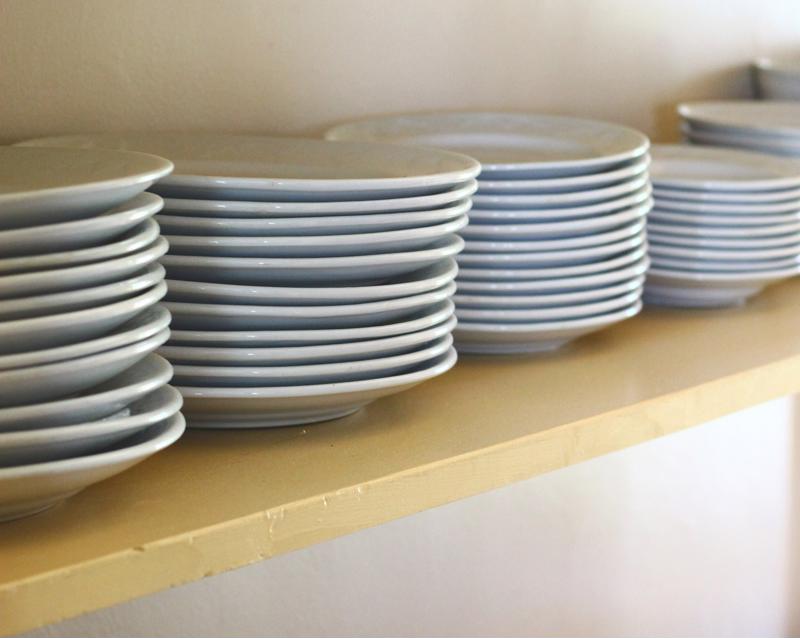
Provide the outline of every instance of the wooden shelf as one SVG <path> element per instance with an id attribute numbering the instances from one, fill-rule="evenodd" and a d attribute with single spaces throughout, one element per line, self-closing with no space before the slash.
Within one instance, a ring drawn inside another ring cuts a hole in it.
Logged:
<path id="1" fill-rule="evenodd" d="M 642 316 L 585 339 L 556 355 L 531 359 L 463 358 L 451 373 L 403 394 L 380 401 L 355 416 L 326 424 L 269 431 L 190 431 L 177 446 L 37 517 L 0 525 L 0 633 L 12 634 L 277 555 L 637 444 L 800 389 L 800 279 L 772 288 L 741 310 L 687 312 L 647 310 Z"/>

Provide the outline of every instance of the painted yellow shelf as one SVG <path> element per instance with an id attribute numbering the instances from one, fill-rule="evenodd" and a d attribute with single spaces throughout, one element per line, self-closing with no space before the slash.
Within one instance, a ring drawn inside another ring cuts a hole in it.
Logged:
<path id="1" fill-rule="evenodd" d="M 0 525 L 0 633 L 12 634 L 277 555 L 624 448 L 800 389 L 800 279 L 772 288 L 744 309 L 694 312 L 646 311 L 642 316 L 585 339 L 556 355 L 530 359 L 463 358 L 451 373 L 401 395 L 379 401 L 357 415 L 326 424 L 269 431 L 190 431 L 177 446 L 37 517 Z"/>

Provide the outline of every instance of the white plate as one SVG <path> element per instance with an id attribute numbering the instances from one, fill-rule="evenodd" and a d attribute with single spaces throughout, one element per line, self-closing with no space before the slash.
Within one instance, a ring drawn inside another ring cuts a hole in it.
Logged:
<path id="1" fill-rule="evenodd" d="M 0 154 L 0 228 L 9 229 L 61 222 L 93 216 L 133 198 L 172 170 L 172 163 L 162 158 L 138 153 L 122 153 L 115 151 L 80 151 L 69 149 L 35 149 L 1 146 Z"/>
<path id="2" fill-rule="evenodd" d="M 179 302 L 165 302 L 173 317 L 172 326 L 184 330 L 202 330 L 245 331 L 367 327 L 400 320 L 426 308 L 451 298 L 456 288 L 455 282 L 450 282 L 438 290 L 401 298 L 356 304 L 313 306 L 249 306 Z"/>
<path id="3" fill-rule="evenodd" d="M 800 222 L 800 212 L 766 215 L 748 215 L 740 214 L 726 215 L 717 213 L 709 214 L 675 212 L 653 207 L 648 216 L 648 221 L 652 220 L 657 223 L 694 226 L 729 227 L 739 227 L 750 226 L 757 227 L 782 226 Z"/>
<path id="4" fill-rule="evenodd" d="M 45 138 L 29 141 L 25 145 L 91 148 L 109 148 L 138 150 L 171 158 L 175 165 L 174 173 L 159 182 L 154 190 L 167 196 L 203 199 L 264 199 L 272 201 L 313 201 L 356 200 L 434 194 L 476 177 L 481 167 L 476 161 L 466 156 L 433 149 L 399 148 L 384 144 L 352 143 L 335 144 L 315 139 L 191 133 L 109 133 Z"/>
<path id="5" fill-rule="evenodd" d="M 332 305 L 378 301 L 424 293 L 440 288 L 455 279 L 458 269 L 456 262 L 452 257 L 438 261 L 433 265 L 396 278 L 390 283 L 371 286 L 332 286 L 320 288 L 306 287 L 283 287 L 247 286 L 176 280 L 168 280 L 169 300 L 174 301 L 242 305 L 292 305 L 301 306 Z"/>
<path id="6" fill-rule="evenodd" d="M 184 433 L 185 423 L 183 416 L 178 412 L 164 422 L 149 428 L 119 443 L 110 450 L 100 453 L 56 461 L 4 468 L 0 468 L 0 520 L 10 520 L 38 513 L 54 505 L 94 483 L 104 480 L 129 468 L 174 443 Z"/>
<path id="7" fill-rule="evenodd" d="M 472 179 L 436 194 L 371 200 L 288 202 L 275 202 L 235 200 L 230 201 L 201 199 L 197 200 L 172 198 L 165 199 L 164 212 L 176 215 L 188 215 L 195 217 L 266 219 L 287 218 L 298 216 L 347 216 L 351 215 L 432 210 L 441 207 L 449 207 L 455 202 L 466 200 L 476 191 L 478 184 L 476 180 Z"/>
<path id="8" fill-rule="evenodd" d="M 795 233 L 800 232 L 800 220 L 785 224 L 766 225 L 761 227 L 755 226 L 705 226 L 670 223 L 659 223 L 658 220 L 649 219 L 647 223 L 648 232 L 684 236 L 700 237 L 709 239 L 742 238 L 755 239 L 769 237 L 780 237 Z"/>
<path id="9" fill-rule="evenodd" d="M 0 406 L 4 407 L 48 401 L 81 391 L 103 382 L 119 374 L 139 361 L 162 345 L 169 337 L 169 330 L 165 329 L 152 337 L 127 346 L 87 356 L 31 367 L 0 371 Z"/>
<path id="10" fill-rule="evenodd" d="M 627 252 L 643 244 L 646 239 L 645 233 L 641 233 L 637 236 L 602 245 L 568 249 L 559 251 L 544 251 L 501 253 L 475 253 L 471 254 L 463 253 L 459 255 L 458 260 L 461 267 L 514 268 L 547 267 L 573 265 L 594 262 Z"/>
<path id="11" fill-rule="evenodd" d="M 493 281 L 537 280 L 561 278 L 588 275 L 613 270 L 637 262 L 645 256 L 647 249 L 645 245 L 626 254 L 606 260 L 585 264 L 557 267 L 502 269 L 478 268 L 460 268 L 458 283 L 459 287 L 462 281 L 472 280 Z"/>
<path id="12" fill-rule="evenodd" d="M 530 280 L 520 279 L 504 281 L 475 281 L 459 280 L 457 293 L 454 298 L 460 294 L 467 295 L 494 296 L 501 297 L 505 296 L 524 297 L 531 295 L 548 296 L 562 294 L 569 294 L 576 291 L 591 291 L 600 290 L 604 287 L 630 281 L 643 275 L 649 267 L 649 261 L 646 257 L 633 264 L 600 273 L 548 279 L 534 279 Z"/>
<path id="13" fill-rule="evenodd" d="M 152 288 L 164 279 L 165 271 L 160 264 L 155 263 L 129 278 L 116 282 L 99 286 L 51 294 L 0 300 L 0 321 L 17 320 L 94 308 L 129 298 Z"/>
<path id="14" fill-rule="evenodd" d="M 94 247 L 58 252 L 4 258 L 0 258 L 0 273 L 5 274 L 20 273 L 82 265 L 120 257 L 139 251 L 151 245 L 159 236 L 159 226 L 154 220 L 148 219 L 144 223 L 129 231 L 113 242 Z"/>
<path id="15" fill-rule="evenodd" d="M 550 223 L 602 216 L 635 206 L 639 205 L 651 199 L 651 189 L 648 187 L 630 195 L 610 201 L 585 206 L 545 209 L 535 209 L 527 208 L 515 209 L 473 208 L 469 215 L 470 221 L 476 224 L 507 223 Z"/>
<path id="16" fill-rule="evenodd" d="M 765 135 L 751 135 L 735 132 L 699 129 L 684 124 L 681 129 L 686 140 L 695 145 L 708 145 L 718 147 L 725 147 L 763 154 L 785 156 L 781 159 L 796 161 L 800 151 L 800 140 L 794 141 L 781 137 L 769 137 Z"/>
<path id="17" fill-rule="evenodd" d="M 103 419 L 126 409 L 128 405 L 169 382 L 172 376 L 172 367 L 166 360 L 155 354 L 149 354 L 145 358 L 118 375 L 82 393 L 59 400 L 22 406 L 0 408 L 0 431 L 5 431 L 66 426 L 78 423 Z"/>
<path id="18" fill-rule="evenodd" d="M 638 206 L 609 214 L 595 217 L 556 222 L 524 223 L 505 223 L 491 224 L 477 223 L 471 224 L 461 231 L 461 236 L 468 240 L 491 241 L 506 241 L 510 240 L 531 241 L 544 239 L 586 236 L 605 232 L 637 221 L 645 217 L 652 208 L 652 200 L 649 200 Z"/>
<path id="19" fill-rule="evenodd" d="M 472 197 L 475 206 L 482 209 L 535 209 L 560 208 L 586 205 L 620 198 L 643 189 L 649 184 L 649 179 L 646 173 L 621 183 L 594 189 L 551 194 L 485 194 L 480 192 Z"/>
<path id="20" fill-rule="evenodd" d="M 643 156 L 649 145 L 647 138 L 637 131 L 610 123 L 559 116 L 518 113 L 438 113 L 373 118 L 334 127 L 325 134 L 328 139 L 343 140 L 367 140 L 441 147 L 464 153 L 481 161 L 483 176 L 549 177 L 579 175 L 607 170 L 617 164 Z"/>
<path id="21" fill-rule="evenodd" d="M 168 345 L 160 347 L 159 352 L 176 364 L 239 366 L 262 366 L 280 364 L 332 363 L 346 361 L 354 361 L 407 353 L 446 335 L 451 333 L 456 324 L 456 316 L 452 316 L 444 322 L 426 330 L 384 338 L 348 343 L 341 343 L 326 345 L 317 345 L 257 348 L 244 345 L 240 347 L 205 347 Z"/>
<path id="22" fill-rule="evenodd" d="M 373 255 L 404 251 L 421 250 L 462 230 L 467 224 L 467 216 L 463 215 L 453 220 L 440 224 L 420 228 L 355 234 L 249 237 L 179 235 L 164 234 L 170 246 L 170 255 L 181 255 L 231 257 L 285 257 L 289 258 L 302 257 L 318 258 L 323 257 L 339 257 L 359 255 Z"/>
<path id="23" fill-rule="evenodd" d="M 455 350 L 451 348 L 448 352 L 410 372 L 394 376 L 358 381 L 313 385 L 309 386 L 245 388 L 178 387 L 184 397 L 184 411 L 191 427 L 210 428 L 245 428 L 296 425 L 328 420 L 351 414 L 376 399 L 403 391 L 446 372 L 455 365 L 457 358 Z"/>
<path id="24" fill-rule="evenodd" d="M 455 294 L 453 300 L 461 312 L 467 309 L 500 309 L 504 310 L 519 309 L 549 308 L 578 305 L 599 300 L 608 299 L 640 289 L 644 282 L 644 276 L 640 275 L 609 286 L 566 292 L 558 292 L 547 294 Z"/>
<path id="25" fill-rule="evenodd" d="M 800 104 L 794 102 L 746 100 L 739 100 L 694 102 L 681 104 L 677 108 L 680 116 L 694 125 L 723 130 L 734 130 L 754 134 L 762 133 L 773 134 L 783 134 L 800 138 Z"/>
<path id="26" fill-rule="evenodd" d="M 783 158 L 767 157 L 757 153 L 719 148 L 712 148 L 689 145 L 654 145 L 651 151 L 652 163 L 650 169 L 650 174 L 654 187 L 665 187 L 728 192 L 788 189 L 800 187 L 800 162 Z"/>
<path id="27" fill-rule="evenodd" d="M 732 261 L 730 262 L 741 261 L 751 262 L 759 260 L 767 260 L 800 256 L 800 243 L 796 243 L 786 246 L 767 249 L 730 250 L 709 248 L 697 248 L 667 245 L 653 242 L 649 247 L 651 256 L 685 259 L 696 261 Z"/>
<path id="28" fill-rule="evenodd" d="M 508 324 L 553 321 L 593 316 L 612 312 L 635 303 L 641 296 L 641 286 L 633 290 L 612 298 L 565 306 L 538 308 L 466 308 L 457 305 L 456 313 L 459 323 L 489 323 Z"/>
<path id="29" fill-rule="evenodd" d="M 4 370 L 57 362 L 93 354 L 124 346 L 148 338 L 169 326 L 170 315 L 166 308 L 157 305 L 150 307 L 145 306 L 145 310 L 128 311 L 127 315 L 138 315 L 116 327 L 120 319 L 115 315 L 112 320 L 116 329 L 109 333 L 107 329 L 103 329 L 100 336 L 76 342 L 70 338 L 71 344 L 56 347 L 31 350 L 14 354 L 0 355 L 0 370 Z M 109 318 L 97 320 L 109 322 Z"/>
<path id="30" fill-rule="evenodd" d="M 548 179 L 481 179 L 479 183 L 479 192 L 483 194 L 540 193 L 565 193 L 603 187 L 633 179 L 646 171 L 650 162 L 649 154 L 619 168 L 601 172 L 569 177 L 559 177 Z"/>
<path id="31" fill-rule="evenodd" d="M 655 205 L 661 210 L 707 214 L 739 215 L 737 214 L 754 215 L 781 214 L 785 213 L 800 212 L 800 199 L 781 203 L 746 203 L 742 204 L 726 203 L 694 202 L 664 198 L 658 198 Z"/>
<path id="32" fill-rule="evenodd" d="M 228 366 L 174 365 L 174 382 L 182 386 L 213 387 L 289 387 L 366 380 L 402 374 L 444 354 L 450 349 L 454 338 L 448 333 L 431 344 L 409 353 L 376 358 L 342 362 L 280 366 Z"/>
<path id="33" fill-rule="evenodd" d="M 555 239 L 548 239 L 528 241 L 465 241 L 465 253 L 507 253 L 564 250 L 601 245 L 623 240 L 638 235 L 645 227 L 645 220 L 641 219 L 615 230 L 588 235 Z"/>
<path id="34" fill-rule="evenodd" d="M 130 405 L 124 415 L 114 416 L 102 420 L 68 426 L 7 432 L 0 432 L 0 467 L 47 462 L 96 453 L 148 427 L 163 421 L 177 413 L 183 402 L 179 392 L 170 386 L 165 385 Z"/>
<path id="35" fill-rule="evenodd" d="M 158 222 L 164 234 L 185 235 L 249 236 L 272 237 L 287 235 L 337 235 L 383 231 L 392 231 L 433 226 L 453 220 L 466 214 L 472 205 L 467 199 L 445 208 L 399 213 L 369 214 L 341 216 L 273 218 L 219 218 L 166 215 L 162 214 L 158 216 Z"/>
<path id="36" fill-rule="evenodd" d="M 352 342 L 383 338 L 424 330 L 440 324 L 448 320 L 453 316 L 454 308 L 452 301 L 448 300 L 416 313 L 405 320 L 374 326 L 354 328 L 295 330 L 241 331 L 198 331 L 172 330 L 170 345 L 210 346 L 215 347 L 262 347 L 319 345 Z"/>
<path id="37" fill-rule="evenodd" d="M 653 197 L 658 200 L 663 199 L 673 201 L 702 202 L 716 204 L 759 204 L 781 202 L 800 202 L 800 189 L 787 189 L 772 191 L 750 192 L 741 191 L 735 192 L 688 190 L 670 187 L 653 187 Z"/>
<path id="38" fill-rule="evenodd" d="M 85 288 L 118 281 L 139 272 L 164 255 L 168 246 L 166 240 L 159 238 L 155 243 L 141 251 L 113 259 L 94 263 L 55 269 L 0 276 L 0 299 L 28 296 L 38 294 L 53 293 Z"/>
<path id="39" fill-rule="evenodd" d="M 507 324 L 471 322 L 460 322 L 454 333 L 457 350 L 462 353 L 485 354 L 521 354 L 550 352 L 581 336 L 597 331 L 634 316 L 640 312 L 642 305 L 640 301 L 631 306 L 610 313 L 570 320 Z"/>
<path id="40" fill-rule="evenodd" d="M 22 255 L 70 251 L 112 242 L 112 241 L 151 217 L 162 208 L 162 199 L 151 193 L 141 193 L 131 200 L 95 217 L 58 223 L 7 230 L 0 230 L 0 253 L 4 258 Z"/>
<path id="41" fill-rule="evenodd" d="M 422 250 L 387 254 L 335 257 L 303 258 L 243 258 L 167 255 L 160 260 L 167 270 L 167 278 L 205 281 L 211 283 L 223 283 L 265 285 L 302 284 L 311 286 L 350 283 L 384 283 L 389 278 L 399 276 L 435 264 L 439 261 L 455 255 L 463 249 L 463 240 L 456 235 L 437 242 L 431 247 Z"/>
<path id="42" fill-rule="evenodd" d="M 782 258 L 759 260 L 755 259 L 749 260 L 744 259 L 736 261 L 706 260 L 689 260 L 682 258 L 665 257 L 660 254 L 650 253 L 653 268 L 660 269 L 674 269 L 695 272 L 724 273 L 733 274 L 749 273 L 758 274 L 764 271 L 798 269 L 800 265 L 800 256 L 795 256 L 788 258 Z"/>
<path id="43" fill-rule="evenodd" d="M 24 366 L 29 357 L 44 356 L 60 356 L 67 359 L 69 352 L 78 351 L 84 347 L 90 347 L 85 341 L 96 339 L 104 335 L 153 306 L 166 294 L 167 288 L 165 282 L 160 282 L 153 288 L 132 298 L 93 308 L 64 313 L 0 322 L 0 368 Z M 48 355 L 41 351 L 57 348 L 60 354 L 52 352 Z M 15 354 L 18 356 L 2 356 Z M 19 353 L 28 355 L 22 357 Z"/>
<path id="44" fill-rule="evenodd" d="M 751 237 L 746 235 L 739 239 L 719 238 L 707 236 L 703 233 L 685 235 L 661 232 L 662 226 L 656 225 L 652 228 L 648 228 L 648 240 L 653 244 L 661 244 L 693 248 L 714 248 L 728 250 L 759 250 L 800 244 L 800 227 L 795 232 L 781 235 L 765 237 Z M 671 225 L 665 228 L 672 229 Z"/>

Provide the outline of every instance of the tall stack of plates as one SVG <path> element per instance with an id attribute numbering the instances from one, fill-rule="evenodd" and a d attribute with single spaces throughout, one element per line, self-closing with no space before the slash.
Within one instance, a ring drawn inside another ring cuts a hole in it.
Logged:
<path id="1" fill-rule="evenodd" d="M 800 157 L 800 102 L 775 101 L 736 100 L 687 103 L 679 105 L 678 111 L 682 121 L 682 131 L 687 140 L 694 144 L 731 147 L 791 157 Z"/>
<path id="2" fill-rule="evenodd" d="M 142 191 L 172 170 L 172 164 L 162 158 L 139 153 L 0 147 L 0 521 L 40 512 L 93 483 L 116 474 L 174 442 L 184 430 L 180 394 L 167 385 L 172 373 L 170 365 L 153 352 L 169 338 L 170 313 L 157 302 L 165 295 L 164 269 L 155 262 L 168 248 L 152 218 L 162 205 L 161 197 Z"/>
<path id="3" fill-rule="evenodd" d="M 652 148 L 651 174 L 654 188 L 655 206 L 648 219 L 648 232 L 652 264 L 645 290 L 645 301 L 654 304 L 683 307 L 716 307 L 740 304 L 769 284 L 800 273 L 800 161 L 732 149 L 682 145 L 656 146 Z"/>
<path id="4" fill-rule="evenodd" d="M 754 63 L 754 75 L 756 94 L 764 100 L 800 100 L 800 59 L 788 60 L 775 60 L 768 58 L 761 58 Z"/>
<path id="5" fill-rule="evenodd" d="M 185 411 L 193 427 L 250 427 L 299 424 L 330 419 L 352 413 L 373 399 L 399 391 L 447 371 L 457 360 L 452 344 L 455 256 L 464 246 L 457 233 L 465 226 L 479 164 L 470 158 L 449 152 L 374 144 L 341 144 L 305 139 L 183 135 L 96 135 L 40 140 L 37 144 L 138 149 L 171 158 L 176 170 L 154 188 L 167 199 L 159 221 L 170 244 L 170 253 L 161 260 L 168 272 L 168 307 L 174 315 L 172 339 L 161 351 L 175 366 L 175 380 L 185 399 Z"/>
<path id="6" fill-rule="evenodd" d="M 600 122 L 555 116 L 493 113 L 459 113 L 378 118 L 335 127 L 326 136 L 334 140 L 371 140 L 437 146 L 464 152 L 481 161 L 482 169 L 468 227 L 461 232 L 467 244 L 459 259 L 456 342 L 459 351 L 474 353 L 521 353 L 550 351 L 576 338 L 638 314 L 646 264 L 645 216 L 652 204 L 648 174 L 648 139 L 634 130 Z"/>

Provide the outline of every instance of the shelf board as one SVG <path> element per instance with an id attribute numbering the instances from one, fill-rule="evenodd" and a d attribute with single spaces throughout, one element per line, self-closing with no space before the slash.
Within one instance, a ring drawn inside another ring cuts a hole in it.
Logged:
<path id="1" fill-rule="evenodd" d="M 634 445 L 800 389 L 800 279 L 773 287 L 744 308 L 721 311 L 646 311 L 642 316 L 581 340 L 560 353 L 538 358 L 463 358 L 452 372 L 402 394 L 382 400 L 355 415 L 326 424 L 262 431 L 190 431 L 176 446 L 127 472 L 83 492 L 57 508 L 36 517 L 0 525 L 0 633 L 13 634 L 307 546 Z"/>

